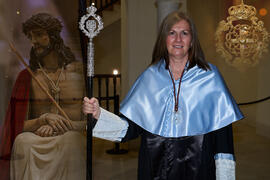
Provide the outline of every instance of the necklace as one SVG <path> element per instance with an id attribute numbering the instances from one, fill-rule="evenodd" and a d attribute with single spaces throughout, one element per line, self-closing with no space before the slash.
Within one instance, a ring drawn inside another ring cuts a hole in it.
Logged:
<path id="1" fill-rule="evenodd" d="M 169 68 L 169 73 L 172 81 L 174 90 L 174 94 L 175 106 L 174 105 L 175 119 L 178 123 L 180 118 L 179 116 L 180 116 L 178 112 L 179 96 L 181 83 L 183 75 L 184 70 L 182 71 L 179 83 L 177 95 L 176 96 L 176 92 L 175 83 L 171 72 Z"/>
<path id="2" fill-rule="evenodd" d="M 53 96 L 57 103 L 59 103 L 60 97 L 60 92 L 59 83 L 62 72 L 63 74 L 64 67 L 62 67 L 60 72 L 55 83 L 45 71 L 39 62 L 39 66 L 41 70 L 41 71 L 47 79 L 49 82 L 51 92 Z M 56 111 L 54 112 L 58 113 L 58 110 L 56 109 L 52 109 L 52 112 Z"/>

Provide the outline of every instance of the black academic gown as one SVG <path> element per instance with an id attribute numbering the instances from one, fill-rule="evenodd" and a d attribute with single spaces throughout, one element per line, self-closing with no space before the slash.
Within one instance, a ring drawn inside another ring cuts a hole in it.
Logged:
<path id="1" fill-rule="evenodd" d="M 138 180 L 212 180 L 216 179 L 215 172 L 215 161 L 214 156 L 218 153 L 227 153 L 234 154 L 232 128 L 231 124 L 225 127 L 215 131 L 202 135 L 181 137 L 179 138 L 167 138 L 156 135 L 146 131 L 128 119 L 129 125 L 127 133 L 121 142 L 124 142 L 141 136 L 141 142 L 139 155 L 138 176 Z"/>

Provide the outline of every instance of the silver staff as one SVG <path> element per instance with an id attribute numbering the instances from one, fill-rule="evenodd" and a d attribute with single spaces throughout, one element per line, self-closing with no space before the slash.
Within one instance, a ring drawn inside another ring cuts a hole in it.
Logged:
<path id="1" fill-rule="evenodd" d="M 94 45 L 92 41 L 95 36 L 103 29 L 103 23 L 100 16 L 96 15 L 97 8 L 96 8 L 93 3 L 91 6 L 87 8 L 87 14 L 81 17 L 79 24 L 79 27 L 84 34 L 89 38 L 89 41 L 87 49 L 87 76 L 88 96 L 90 99 L 93 95 L 93 88 L 94 66 Z M 92 126 L 93 119 L 92 114 L 88 114 L 87 119 L 87 168 L 87 172 L 86 176 L 87 180 L 92 180 L 92 132 L 93 124 Z"/>

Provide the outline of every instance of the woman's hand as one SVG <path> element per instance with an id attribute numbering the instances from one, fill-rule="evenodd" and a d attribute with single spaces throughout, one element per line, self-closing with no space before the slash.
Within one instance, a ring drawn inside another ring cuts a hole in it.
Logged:
<path id="1" fill-rule="evenodd" d="M 101 110 L 99 104 L 98 100 L 96 98 L 92 98 L 90 99 L 86 97 L 84 97 L 83 104 L 83 105 L 82 109 L 84 114 L 90 114 L 88 113 L 92 114 L 95 119 L 98 119 L 100 115 Z"/>

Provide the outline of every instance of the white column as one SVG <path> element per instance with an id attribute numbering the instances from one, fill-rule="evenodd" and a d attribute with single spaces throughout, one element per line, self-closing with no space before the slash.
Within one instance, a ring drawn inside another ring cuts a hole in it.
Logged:
<path id="1" fill-rule="evenodd" d="M 147 67 L 151 61 L 152 52 L 153 48 L 156 38 L 156 28 L 157 26 L 155 0 L 121 0 L 121 52 L 122 56 L 121 61 L 121 98 L 123 98 L 126 94 L 136 79 Z"/>
<path id="2" fill-rule="evenodd" d="M 186 12 L 187 10 L 186 4 L 186 0 L 156 0 L 157 8 L 158 23 L 158 27 L 159 27 L 164 18 L 170 13 L 174 11 L 179 10 L 183 12 Z"/>

